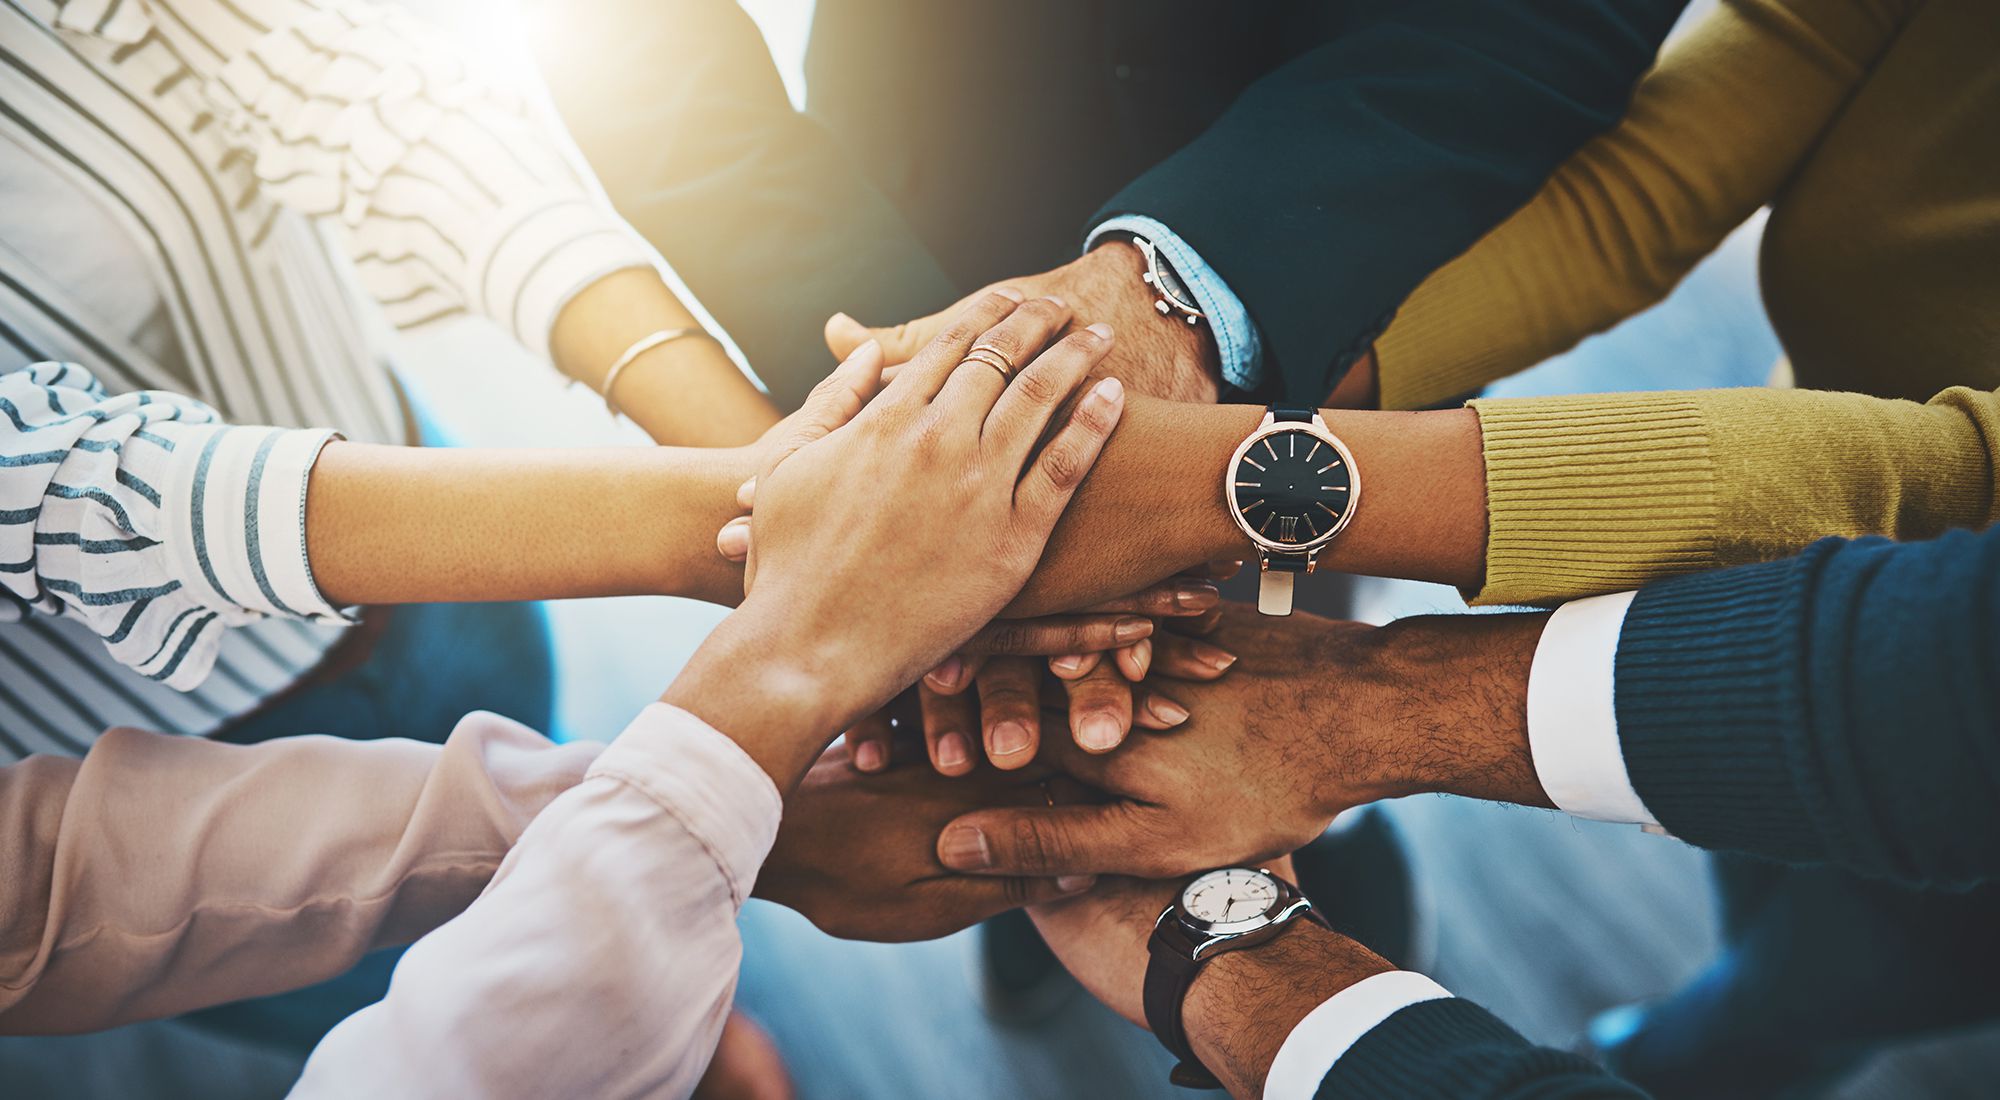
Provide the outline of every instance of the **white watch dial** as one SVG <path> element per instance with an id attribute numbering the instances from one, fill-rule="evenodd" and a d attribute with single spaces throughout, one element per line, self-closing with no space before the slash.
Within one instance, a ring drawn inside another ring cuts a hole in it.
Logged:
<path id="1" fill-rule="evenodd" d="M 1180 909 L 1187 915 L 1213 926 L 1233 926 L 1259 922 L 1278 900 L 1279 890 L 1275 880 L 1263 872 L 1245 868 L 1229 868 L 1209 872 L 1198 877 L 1183 890 Z"/>

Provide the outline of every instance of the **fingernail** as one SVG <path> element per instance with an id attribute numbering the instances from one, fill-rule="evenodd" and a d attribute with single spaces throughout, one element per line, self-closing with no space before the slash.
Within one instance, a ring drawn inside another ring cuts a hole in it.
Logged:
<path id="1" fill-rule="evenodd" d="M 993 729 L 991 737 L 991 747 L 992 755 L 997 757 L 1014 755 L 1028 749 L 1030 741 L 1029 732 L 1023 724 L 1017 721 L 1009 720 L 1001 723 Z"/>
<path id="2" fill-rule="evenodd" d="M 1114 330 L 1107 324 L 1099 322 L 1086 327 L 1088 331 L 1101 339 L 1108 340 L 1114 336 Z"/>
<path id="3" fill-rule="evenodd" d="M 961 871 L 986 869 L 994 865 L 990 844 L 982 831 L 975 826 L 953 826 L 946 829 L 941 838 L 939 850 L 941 860 L 948 868 Z"/>
<path id="4" fill-rule="evenodd" d="M 1152 657 L 1153 643 L 1148 639 L 1143 639 L 1129 646 L 1128 655 L 1128 660 L 1136 669 L 1136 678 L 1143 678 L 1149 670 Z"/>
<path id="5" fill-rule="evenodd" d="M 1099 381 L 1092 390 L 1092 394 L 1107 402 L 1116 402 L 1122 399 L 1124 388 L 1116 378 L 1108 377 Z"/>
<path id="6" fill-rule="evenodd" d="M 1054 658 L 1051 662 L 1051 669 L 1059 674 L 1077 674 L 1083 667 L 1085 658 L 1081 655 L 1065 655 Z"/>
<path id="7" fill-rule="evenodd" d="M 1079 893 L 1091 888 L 1096 883 L 1096 876 L 1090 875 L 1068 875 L 1055 878 L 1055 888 L 1062 893 Z"/>
<path id="8" fill-rule="evenodd" d="M 943 734 L 938 743 L 937 756 L 939 766 L 943 768 L 954 768 L 964 765 L 969 759 L 969 746 L 963 735 L 955 732 Z"/>
<path id="9" fill-rule="evenodd" d="M 871 338 L 859 346 L 850 358 L 857 359 L 879 354 L 881 350 L 879 339 Z"/>
<path id="10" fill-rule="evenodd" d="M 1191 651 L 1197 660 L 1219 671 L 1225 670 L 1233 665 L 1238 659 L 1235 655 L 1219 648 L 1202 642 L 1191 642 Z"/>
<path id="11" fill-rule="evenodd" d="M 724 557 L 734 560 L 747 556 L 750 539 L 749 523 L 744 520 L 733 520 L 718 531 L 717 539 L 717 549 Z"/>
<path id="12" fill-rule="evenodd" d="M 856 748 L 854 760 L 856 767 L 863 772 L 879 772 L 886 764 L 885 755 L 880 742 L 864 741 Z"/>
<path id="13" fill-rule="evenodd" d="M 1128 643 L 1151 636 L 1154 628 L 1151 619 L 1136 617 L 1127 617 L 1119 620 L 1114 628 L 1114 639 L 1120 643 Z"/>
<path id="14" fill-rule="evenodd" d="M 1154 718 L 1170 726 L 1176 726 L 1186 721 L 1189 716 L 1188 710 L 1177 702 L 1160 697 L 1155 697 L 1148 702 L 1148 709 Z"/>
<path id="15" fill-rule="evenodd" d="M 1045 300 L 1062 309 L 1067 309 L 1068 307 L 1066 300 L 1054 294 L 1044 296 Z"/>
<path id="16" fill-rule="evenodd" d="M 1012 287 L 1002 287 L 996 289 L 995 293 L 1012 301 L 1018 303 L 1024 301 L 1024 296 L 1022 292 Z"/>
<path id="17" fill-rule="evenodd" d="M 956 688 L 963 669 L 963 662 L 955 655 L 948 658 L 929 674 L 927 678 L 935 689 L 950 691 Z"/>
<path id="18" fill-rule="evenodd" d="M 1214 584 L 1205 582 L 1187 582 L 1178 586 L 1174 595 L 1174 601 L 1177 607 L 1184 610 L 1201 611 L 1216 606 L 1220 601 L 1219 589 Z"/>
<path id="19" fill-rule="evenodd" d="M 1098 714 L 1085 717 L 1077 730 L 1077 742 L 1087 750 L 1098 752 L 1108 751 L 1116 747 L 1122 739 L 1120 723 L 1109 715 Z"/>

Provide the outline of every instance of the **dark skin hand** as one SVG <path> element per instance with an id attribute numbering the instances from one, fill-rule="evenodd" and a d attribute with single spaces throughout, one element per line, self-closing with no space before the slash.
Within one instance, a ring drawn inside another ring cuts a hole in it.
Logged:
<path id="1" fill-rule="evenodd" d="M 1266 944 L 1218 955 L 1196 976 L 1183 1003 L 1183 1023 L 1196 1055 L 1233 1096 L 1247 1100 L 1261 1096 L 1272 1060 L 1296 1024 L 1327 998 L 1365 978 L 1394 967 L 1352 940 L 1301 920 Z M 1094 996 L 1135 1024 L 1145 1026 L 1141 990 L 1148 960 L 1147 944 L 1154 922 L 1183 884 L 1181 880 L 1164 881 L 1109 877 L 1083 896 L 1031 908 L 1038 930 L 1065 966 Z M 1282 865 L 1267 865 L 1275 874 L 1287 875 Z"/>
<path id="2" fill-rule="evenodd" d="M 1078 259 L 1046 273 L 1004 281 L 1030 296 L 1055 296 L 1072 308 L 1077 326 L 1100 321 L 1117 329 L 1121 342 L 1098 370 L 1115 375 L 1135 392 L 1182 402 L 1215 403 L 1220 392 L 1219 353 L 1206 326 L 1189 326 L 1177 316 L 1165 317 L 1154 311 L 1155 296 L 1141 279 L 1147 267 L 1139 250 L 1128 241 L 1109 240 Z M 843 359 L 871 337 L 880 341 L 889 364 L 899 363 L 923 347 L 950 318 L 993 287 L 988 287 L 936 314 L 887 327 L 870 329 L 842 313 L 827 322 L 826 340 L 836 359 Z"/>
<path id="3" fill-rule="evenodd" d="M 943 864 L 965 872 L 1040 875 L 1096 873 L 1164 877 L 1288 854 L 1316 837 L 1342 809 L 1425 790 L 1548 807 L 1529 756 L 1525 717 L 1526 681 L 1545 615 L 1425 617 L 1378 628 L 1310 616 L 1268 617 L 1232 604 L 1215 638 L 1243 658 L 1229 675 L 1211 683 L 1177 685 L 1193 717 L 1170 734 L 1135 739 L 1108 756 L 1091 756 L 1054 741 L 1044 749 L 1045 762 L 1114 797 L 1101 805 L 981 810 L 956 821 L 938 837 Z"/>
<path id="4" fill-rule="evenodd" d="M 1060 804 L 1076 801 L 1083 793 L 1075 782 L 1045 772 L 1001 772 L 987 767 L 956 781 L 944 778 L 918 762 L 907 761 L 878 775 L 861 774 L 852 766 L 846 745 L 835 745 L 813 766 L 787 804 L 776 842 L 757 879 L 755 895 L 799 911 L 826 933 L 842 938 L 887 942 L 926 940 L 947 935 L 1009 909 L 1080 893 L 1096 881 L 1092 876 L 1049 878 L 961 876 L 943 867 L 935 857 L 934 835 L 953 817 L 984 806 L 1045 806 L 1051 797 Z"/>

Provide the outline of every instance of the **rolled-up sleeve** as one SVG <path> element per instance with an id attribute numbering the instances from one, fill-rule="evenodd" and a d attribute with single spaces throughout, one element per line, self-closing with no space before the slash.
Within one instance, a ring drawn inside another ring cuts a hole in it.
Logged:
<path id="1" fill-rule="evenodd" d="M 344 622 L 314 585 L 305 550 L 305 499 L 311 467 L 334 432 L 220 425 L 213 409 L 191 398 L 149 390 L 110 396 L 89 372 L 73 364 L 42 363 L 0 374 L 0 585 L 20 607 L 82 621 L 104 639 L 113 657 L 142 674 L 184 691 L 200 683 L 210 670 L 224 630 L 268 615 Z"/>

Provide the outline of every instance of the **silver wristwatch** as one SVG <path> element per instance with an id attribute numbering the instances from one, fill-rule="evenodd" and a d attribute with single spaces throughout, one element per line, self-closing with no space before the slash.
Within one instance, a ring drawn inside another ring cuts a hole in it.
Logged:
<path id="1" fill-rule="evenodd" d="M 1251 435 L 1236 449 L 1225 472 L 1225 495 L 1233 519 L 1249 538 L 1260 560 L 1259 610 L 1266 615 L 1287 615 L 1292 611 L 1295 577 L 1315 570 L 1318 553 L 1346 528 L 1358 504 L 1361 486 L 1350 450 L 1328 427 L 1316 409 L 1273 405 Z"/>
<path id="2" fill-rule="evenodd" d="M 1199 326 L 1206 319 L 1194 295 L 1186 286 L 1172 267 L 1160 254 L 1158 247 L 1148 238 L 1134 234 L 1130 239 L 1144 258 L 1147 270 L 1142 274 L 1142 281 L 1155 293 L 1154 309 L 1164 317 L 1178 316 L 1190 326 Z"/>

